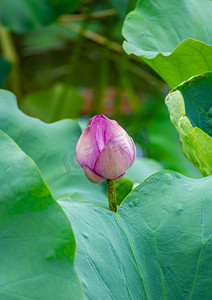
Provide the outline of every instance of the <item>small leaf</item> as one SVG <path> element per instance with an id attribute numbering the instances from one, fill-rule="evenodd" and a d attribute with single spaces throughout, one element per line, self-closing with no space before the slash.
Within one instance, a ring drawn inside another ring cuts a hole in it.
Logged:
<path id="1" fill-rule="evenodd" d="M 116 193 L 117 201 L 117 205 L 120 205 L 126 196 L 132 191 L 134 184 L 131 180 L 127 178 L 123 178 L 122 180 L 118 181 L 115 182 Z"/>

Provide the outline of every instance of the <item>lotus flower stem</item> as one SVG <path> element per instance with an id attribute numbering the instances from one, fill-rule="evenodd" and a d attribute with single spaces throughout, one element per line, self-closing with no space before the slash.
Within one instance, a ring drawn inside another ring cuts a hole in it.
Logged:
<path id="1" fill-rule="evenodd" d="M 107 188 L 108 196 L 109 206 L 109 210 L 115 212 L 117 211 L 117 205 L 116 194 L 115 185 L 115 181 L 108 179 L 107 180 Z"/>

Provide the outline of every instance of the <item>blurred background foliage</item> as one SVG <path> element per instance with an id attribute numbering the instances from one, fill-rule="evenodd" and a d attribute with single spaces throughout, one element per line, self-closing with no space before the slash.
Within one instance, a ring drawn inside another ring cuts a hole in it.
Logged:
<path id="1" fill-rule="evenodd" d="M 169 119 L 169 115 L 164 103 L 164 98 L 170 89 L 153 70 L 135 56 L 128 56 L 122 48 L 123 38 L 121 31 L 126 14 L 134 8 L 137 1 L 133 0 L 35 0 L 31 1 L 23 0 L 12 0 L 4 1 L 0 0 L 0 86 L 11 91 L 16 94 L 19 106 L 25 113 L 49 123 L 66 118 L 72 118 L 79 119 L 83 122 L 95 114 L 103 113 L 109 117 L 117 120 L 135 140 L 140 157 L 150 158 L 149 162 L 138 162 L 148 171 L 156 159 L 157 169 L 164 168 L 174 170 L 191 177 L 198 177 L 202 176 L 184 156 L 179 143 L 178 135 Z"/>

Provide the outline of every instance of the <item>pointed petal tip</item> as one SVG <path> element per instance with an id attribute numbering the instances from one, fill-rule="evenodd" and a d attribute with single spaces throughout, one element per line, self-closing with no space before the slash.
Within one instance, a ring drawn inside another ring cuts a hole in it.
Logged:
<path id="1" fill-rule="evenodd" d="M 109 120 L 105 115 L 101 114 L 100 115 L 96 115 L 89 121 L 88 125 L 90 125 L 97 121 L 97 123 L 99 119 L 102 120 L 100 119 Z"/>

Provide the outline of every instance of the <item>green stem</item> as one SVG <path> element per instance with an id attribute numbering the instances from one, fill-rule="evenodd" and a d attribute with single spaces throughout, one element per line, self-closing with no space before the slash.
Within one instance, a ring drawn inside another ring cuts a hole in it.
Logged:
<path id="1" fill-rule="evenodd" d="M 107 179 L 107 188 L 108 196 L 109 206 L 109 210 L 115 212 L 117 211 L 117 202 L 116 197 L 115 182 L 113 180 Z"/>

